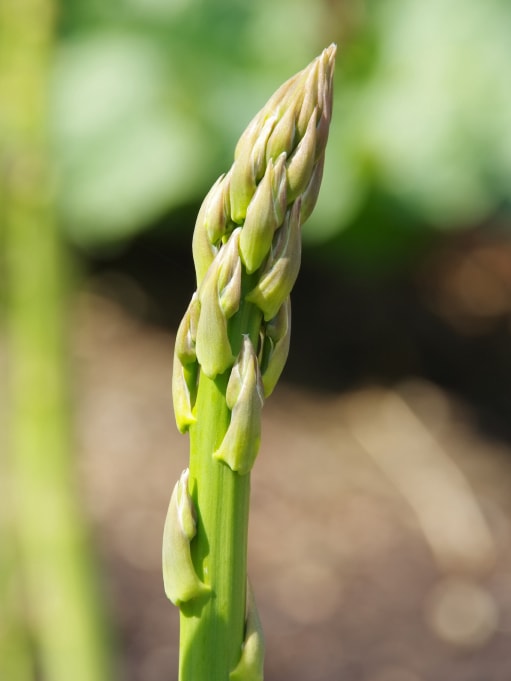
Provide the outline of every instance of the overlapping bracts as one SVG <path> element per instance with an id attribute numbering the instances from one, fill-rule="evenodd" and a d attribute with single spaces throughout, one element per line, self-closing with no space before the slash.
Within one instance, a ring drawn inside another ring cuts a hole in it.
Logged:
<path id="1" fill-rule="evenodd" d="M 173 385 L 174 407 L 178 428 L 184 433 L 194 421 L 194 403 L 199 372 L 203 372 L 211 379 L 247 361 L 240 356 L 248 352 L 245 340 L 238 357 L 231 348 L 240 346 L 240 340 L 232 338 L 231 321 L 240 307 L 243 290 L 246 300 L 259 308 L 262 316 L 258 347 L 251 347 L 259 367 L 251 391 L 243 390 L 241 398 L 254 405 L 273 390 L 287 359 L 290 329 L 290 294 L 299 271 L 301 256 L 301 226 L 313 210 L 319 191 L 332 108 L 332 81 L 336 47 L 332 45 L 307 67 L 281 86 L 249 124 L 239 140 L 231 169 L 217 180 L 203 202 L 195 226 L 193 241 L 193 254 L 196 271 L 197 291 L 178 331 L 175 352 Z M 217 450 L 229 466 L 240 456 L 227 455 L 228 441 Z M 255 457 L 253 451 L 247 453 L 247 465 L 236 465 L 236 470 L 249 471 Z M 260 409 L 253 407 L 252 419 L 260 419 Z M 233 415 L 242 412 L 238 403 L 231 408 Z"/>

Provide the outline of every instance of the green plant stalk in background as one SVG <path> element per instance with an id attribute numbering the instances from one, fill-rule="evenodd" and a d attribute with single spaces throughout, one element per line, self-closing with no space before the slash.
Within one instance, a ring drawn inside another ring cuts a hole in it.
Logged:
<path id="1" fill-rule="evenodd" d="M 12 657 L 16 649 L 2 650 L 1 670 L 10 670 L 5 679 L 41 678 L 45 681 L 111 681 L 112 671 L 109 661 L 109 645 L 85 525 L 78 505 L 71 450 L 69 396 L 67 387 L 66 316 L 66 258 L 54 215 L 47 128 L 49 79 L 53 43 L 55 4 L 50 0 L 1 0 L 0 7 L 0 218 L 7 284 L 6 322 L 8 341 L 9 407 L 9 456 L 6 463 L 10 484 L 11 514 L 2 521 L 9 526 L 15 547 L 7 554 L 11 556 L 10 571 L 15 570 L 33 655 L 23 649 L 23 635 L 18 635 L 17 660 Z M 8 624 L 2 620 L 2 634 Z"/>
<path id="2" fill-rule="evenodd" d="M 193 253 L 198 286 L 177 332 L 173 373 L 173 401 L 178 429 L 190 432 L 190 463 L 173 490 L 166 521 L 163 542 L 163 573 L 166 594 L 180 609 L 180 681 L 258 681 L 263 678 L 264 641 L 246 575 L 250 472 L 259 449 L 262 403 L 272 392 L 287 360 L 290 334 L 290 293 L 298 274 L 301 254 L 301 225 L 314 209 L 320 185 L 332 107 L 332 82 L 336 48 L 333 44 L 306 68 L 284 84 L 253 119 L 237 144 L 234 163 L 228 173 L 220 177 L 205 199 L 198 216 L 193 237 Z"/>

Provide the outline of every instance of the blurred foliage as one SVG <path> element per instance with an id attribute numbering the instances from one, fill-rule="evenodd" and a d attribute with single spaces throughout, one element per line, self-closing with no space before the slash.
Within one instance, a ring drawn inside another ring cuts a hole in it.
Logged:
<path id="1" fill-rule="evenodd" d="M 380 206 L 389 225 L 406 225 L 389 236 L 399 252 L 414 237 L 406 234 L 410 226 L 456 228 L 475 224 L 511 205 L 511 90 L 509 86 L 511 5 L 507 0 L 429 0 L 323 0 L 261 0 L 257 3 L 228 0 L 67 0 L 62 7 L 60 40 L 54 80 L 54 135 L 63 222 L 73 242 L 90 248 L 127 239 L 173 211 L 198 203 L 216 177 L 230 165 L 235 142 L 246 124 L 276 86 L 332 41 L 340 43 L 335 111 L 322 192 L 314 218 L 304 231 L 307 239 L 321 243 L 366 219 L 378 220 Z M 364 248 L 370 237 L 361 229 L 354 251 Z M 394 250 L 381 243 L 383 254 Z"/>

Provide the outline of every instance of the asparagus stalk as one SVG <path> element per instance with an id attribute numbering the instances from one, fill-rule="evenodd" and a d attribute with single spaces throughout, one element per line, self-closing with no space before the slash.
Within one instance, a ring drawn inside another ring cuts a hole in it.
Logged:
<path id="1" fill-rule="evenodd" d="M 301 252 L 301 226 L 312 212 L 319 192 L 332 107 L 332 83 L 336 47 L 332 44 L 312 63 L 281 86 L 251 122 L 237 144 L 233 166 L 217 180 L 203 202 L 196 222 L 192 246 L 198 286 L 178 330 L 174 354 L 173 385 L 174 412 L 179 430 L 190 434 L 190 466 L 182 475 L 173 492 L 165 524 L 163 548 L 164 585 L 168 598 L 180 608 L 180 681 L 257 681 L 263 678 L 264 643 L 251 591 L 247 594 L 247 537 L 251 470 L 258 453 L 261 428 L 261 412 L 265 398 L 271 394 L 285 365 L 289 347 L 291 310 L 289 296 L 299 271 Z"/>

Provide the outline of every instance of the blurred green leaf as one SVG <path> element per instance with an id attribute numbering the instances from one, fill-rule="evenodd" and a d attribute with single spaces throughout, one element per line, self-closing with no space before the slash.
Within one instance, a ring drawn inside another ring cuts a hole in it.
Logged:
<path id="1" fill-rule="evenodd" d="M 509 195 L 511 114 L 511 88 L 507 85 L 511 54 L 511 9 L 509 3 L 497 0 L 481 3 L 476 0 L 457 0 L 447 3 L 439 0 L 423 3 L 419 1 L 389 0 L 369 3 L 368 16 L 379 42 L 378 61 L 368 79 L 351 84 L 351 90 L 345 93 L 347 117 L 337 122 L 347 130 L 335 152 L 345 157 L 354 146 L 360 164 L 366 162 L 371 166 L 375 182 L 435 226 L 454 225 L 478 220 Z"/>
<path id="2" fill-rule="evenodd" d="M 323 4 L 307 0 L 265 0 L 250 6 L 240 0 L 171 0 L 120 0 L 106 4 L 94 1 L 72 0 L 65 5 L 60 50 L 55 72 L 55 140 L 63 222 L 72 239 L 83 245 L 122 240 L 187 204 L 199 202 L 216 177 L 230 165 L 235 141 L 253 114 L 277 85 L 329 42 L 341 38 L 335 109 L 322 191 L 314 217 L 304 230 L 306 238 L 320 243 L 359 221 L 376 192 L 396 201 L 417 224 L 443 228 L 457 228 L 477 223 L 511 201 L 511 89 L 508 84 L 511 61 L 511 4 L 505 0 L 430 0 L 368 0 L 363 7 L 360 2 Z"/>
<path id="3" fill-rule="evenodd" d="M 171 205 L 189 201 L 193 196 L 194 185 L 202 180 L 202 169 L 209 164 L 209 151 L 203 128 L 188 117 L 182 104 L 179 85 L 170 68 L 165 69 L 162 61 L 150 42 L 124 34 L 116 35 L 96 33 L 73 43 L 63 51 L 56 73 L 58 87 L 55 99 L 55 119 L 59 168 L 62 180 L 61 205 L 70 234 L 77 242 L 105 241 L 130 235 L 159 216 Z"/>

